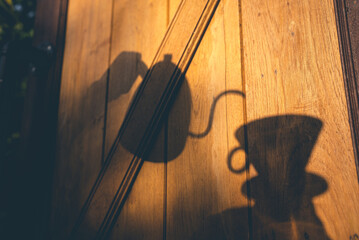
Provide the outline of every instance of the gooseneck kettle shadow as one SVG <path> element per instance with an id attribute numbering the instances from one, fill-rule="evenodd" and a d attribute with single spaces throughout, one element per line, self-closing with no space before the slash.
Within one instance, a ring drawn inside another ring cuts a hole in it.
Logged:
<path id="1" fill-rule="evenodd" d="M 153 121 L 153 112 L 157 111 L 157 107 L 161 97 L 158 93 L 164 92 L 167 85 L 170 85 L 165 81 L 171 81 L 167 73 L 174 72 L 181 81 L 181 91 L 179 88 L 175 90 L 168 106 L 163 111 L 165 115 L 160 115 L 161 121 L 165 120 L 170 111 L 174 110 L 173 106 L 174 102 L 181 102 L 183 105 L 179 108 L 177 113 L 181 120 L 178 125 L 174 126 L 175 129 L 169 129 L 169 131 L 180 132 L 180 136 L 172 147 L 168 152 L 168 161 L 174 160 L 181 153 L 184 148 L 187 137 L 198 138 L 202 138 L 209 134 L 212 127 L 215 109 L 218 102 L 223 97 L 227 95 L 237 95 L 243 97 L 246 95 L 242 92 L 237 90 L 228 90 L 221 93 L 215 97 L 211 105 L 208 123 L 204 132 L 198 133 L 194 133 L 189 130 L 189 126 L 191 110 L 191 98 L 190 89 L 184 73 L 172 62 L 172 56 L 168 54 L 164 55 L 163 59 L 148 70 L 146 65 L 141 58 L 141 54 L 134 52 L 122 52 L 111 65 L 110 75 L 120 77 L 116 80 L 107 82 L 107 78 L 102 78 L 90 87 L 90 91 L 96 91 L 99 85 L 107 85 L 108 90 L 107 97 L 108 103 L 116 100 L 125 94 L 129 93 L 140 75 L 142 78 L 142 82 L 136 90 L 133 98 L 126 115 L 125 119 L 120 128 L 114 141 L 111 146 L 107 155 L 104 159 L 102 167 L 76 221 L 71 233 L 70 239 L 76 239 L 78 232 L 86 229 L 85 217 L 96 194 L 101 187 L 102 181 L 119 144 L 127 151 L 133 154 L 135 160 L 141 158 L 145 161 L 154 161 L 147 156 L 153 148 L 154 140 L 160 129 L 160 124 L 151 129 L 154 133 L 146 140 L 151 142 L 144 149 L 142 141 L 149 130 L 147 126 L 149 122 Z M 124 201 L 119 201 L 114 198 L 103 222 L 97 232 L 97 238 L 101 238 L 102 234 L 109 232 L 107 228 L 112 228 L 113 223 L 112 218 L 119 213 L 120 206 L 116 208 L 117 204 L 123 204 Z M 151 82 L 148 81 L 148 74 L 152 74 L 151 78 Z M 107 216 L 111 216 L 110 220 L 107 220 Z M 121 189 L 123 179 L 120 186 Z"/>

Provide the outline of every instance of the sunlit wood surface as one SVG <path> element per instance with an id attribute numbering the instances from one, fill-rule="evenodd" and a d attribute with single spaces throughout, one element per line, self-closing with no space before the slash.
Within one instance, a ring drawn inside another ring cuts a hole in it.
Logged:
<path id="1" fill-rule="evenodd" d="M 245 79 L 247 114 L 248 122 L 266 117 L 287 114 L 307 115 L 321 120 L 323 125 L 305 169 L 306 173 L 318 176 L 326 182 L 328 189 L 319 195 L 318 193 L 300 204 L 300 214 L 306 214 L 308 220 L 316 215 L 323 226 L 325 234 L 332 239 L 347 239 L 358 232 L 359 224 L 358 214 L 359 210 L 359 191 L 352 146 L 340 59 L 333 1 L 308 1 L 272 1 L 268 2 L 256 1 L 242 1 L 242 7 Z M 324 239 L 324 235 L 311 236 L 309 231 L 316 232 L 319 226 L 310 226 L 314 221 L 309 221 L 305 227 L 305 222 L 296 221 L 293 215 L 292 227 L 302 231 L 293 232 L 291 239 L 303 239 L 306 231 L 310 239 Z M 320 184 L 318 180 L 306 183 L 306 189 L 314 188 L 315 184 Z M 253 222 L 253 232 L 259 232 L 263 230 Z M 256 175 L 253 168 L 250 176 Z M 260 189 L 252 189 L 253 194 Z M 250 154 L 256 149 L 249 149 Z M 251 143 L 251 137 L 249 132 L 248 137 Z M 275 166 L 271 171 L 276 171 Z"/>
<path id="2" fill-rule="evenodd" d="M 155 1 L 139 0 L 141 1 L 114 1 L 114 10 L 112 30 L 111 60 L 112 64 L 110 69 L 109 94 L 106 129 L 106 154 L 113 143 L 127 111 L 129 104 L 144 76 L 140 76 L 139 73 L 145 74 L 147 70 L 141 69 L 141 61 L 145 64 L 147 69 L 150 67 L 167 28 L 168 24 L 167 15 L 167 0 Z M 131 192 L 117 221 L 113 232 L 111 236 L 112 239 L 161 239 L 163 235 L 164 168 L 163 160 L 164 158 L 164 138 L 163 133 L 161 133 L 150 157 L 149 161 L 145 162 Z M 126 171 L 127 165 L 122 165 L 123 171 Z M 119 183 L 113 183 L 117 188 Z"/>
<path id="3" fill-rule="evenodd" d="M 240 191 L 240 187 L 246 180 L 246 174 L 234 174 L 227 168 L 227 160 L 229 152 L 234 148 L 238 146 L 238 142 L 235 138 L 235 130 L 243 124 L 243 96 L 236 94 L 226 94 L 219 98 L 214 110 L 213 124 L 208 134 L 199 138 L 188 137 L 183 151 L 174 159 L 169 158 L 167 174 L 167 239 L 174 239 L 209 238 L 202 233 L 214 227 L 207 224 L 209 216 L 216 214 L 233 207 L 247 206 L 247 201 Z M 181 94 L 190 94 L 189 98 L 191 102 L 189 111 L 184 109 L 189 106 L 185 102 L 177 101 L 184 98 L 180 95 L 171 112 L 168 123 L 168 144 L 169 154 L 181 143 L 176 128 L 183 120 L 182 114 L 189 114 L 190 121 L 189 132 L 196 134 L 204 133 L 210 120 L 210 111 L 215 98 L 229 90 L 242 91 L 240 51 L 239 16 L 237 1 L 222 1 L 219 6 L 186 75 L 189 91 L 183 87 Z M 243 155 L 237 161 L 238 166 L 244 165 L 245 160 Z M 236 220 L 223 218 L 223 222 L 230 225 Z M 226 233 L 227 237 L 235 238 L 232 233 Z"/>
<path id="4" fill-rule="evenodd" d="M 90 88 L 94 83 L 107 78 L 107 70 L 109 66 L 109 53 L 110 45 L 112 5 L 110 1 L 92 1 L 88 3 L 81 1 L 69 1 L 66 39 L 60 96 L 58 126 L 57 149 L 57 157 L 55 166 L 54 187 L 51 220 L 51 238 L 56 239 L 64 239 L 69 233 L 91 188 L 101 166 L 102 144 L 105 107 L 106 85 L 102 84 L 96 89 Z"/>
<path id="5" fill-rule="evenodd" d="M 332 0 L 316 1 L 305 0 L 279 1 L 222 0 L 219 5 L 190 66 L 177 98 L 149 156 L 144 163 L 112 231 L 111 239 L 348 239 L 359 233 L 359 190 L 353 153 L 333 5 Z M 169 24 L 180 4 L 181 0 L 81 1 L 69 0 L 66 41 L 60 98 L 56 160 L 51 221 L 51 239 L 62 239 L 69 234 L 108 153 L 128 110 L 131 101 L 146 72 L 151 65 Z M 178 47 L 174 44 L 163 53 L 172 54 L 172 62 L 179 59 Z M 122 147 L 115 157 L 126 160 L 132 153 Z M 117 176 L 123 176 L 129 165 L 126 161 L 118 165 Z M 186 36 L 179 32 L 170 39 L 179 45 Z M 120 179 L 109 184 L 109 188 L 114 189 L 120 184 Z M 104 211 L 99 201 L 91 211 Z M 87 224 L 96 226 L 101 219 L 94 219 Z M 211 122 L 209 133 L 200 135 Z M 211 120 L 211 107 L 215 101 L 214 115 Z M 297 153 L 296 149 L 307 151 L 309 155 Z M 264 141 L 266 135 L 272 142 Z"/>

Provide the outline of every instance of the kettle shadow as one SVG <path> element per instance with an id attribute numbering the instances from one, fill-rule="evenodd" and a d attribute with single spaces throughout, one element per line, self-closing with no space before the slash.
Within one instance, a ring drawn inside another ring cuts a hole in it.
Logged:
<path id="1" fill-rule="evenodd" d="M 174 131 L 179 139 L 181 144 L 177 144 L 171 151 L 171 160 L 177 157 L 182 151 L 185 145 L 187 134 L 189 128 L 191 107 L 192 104 L 190 91 L 186 77 L 178 67 L 171 61 L 172 56 L 169 54 L 164 56 L 162 60 L 154 65 L 150 70 L 143 61 L 141 54 L 136 52 L 122 52 L 111 65 L 108 72 L 104 74 L 101 78 L 93 83 L 81 98 L 78 109 L 82 112 L 82 118 L 93 120 L 85 123 L 79 119 L 73 119 L 74 125 L 73 139 L 88 129 L 93 127 L 93 122 L 98 122 L 104 118 L 105 124 L 109 124 L 106 114 L 103 110 L 104 101 L 100 99 L 102 95 L 97 93 L 106 89 L 106 105 L 117 100 L 123 95 L 128 94 L 139 76 L 142 78 L 141 83 L 136 90 L 131 102 L 126 111 L 126 117 L 120 129 L 121 133 L 117 137 L 112 144 L 112 148 L 119 143 L 127 150 L 133 154 L 145 158 L 146 161 L 163 162 L 163 160 L 159 159 L 148 158 L 149 151 L 143 152 L 139 150 L 139 144 L 144 135 L 148 131 L 147 126 L 151 123 L 153 114 L 158 111 L 157 106 L 161 100 L 163 102 L 162 94 L 166 89 L 170 79 L 175 74 L 179 74 L 181 83 L 179 88 L 175 89 L 165 110 L 163 115 L 160 116 L 160 123 L 151 139 L 156 139 L 156 135 L 160 130 L 163 121 L 169 113 L 174 100 L 182 102 L 182 107 L 181 112 L 176 111 L 175 116 L 181 119 L 180 123 L 168 131 Z M 151 74 L 151 82 L 148 83 L 144 81 L 146 74 Z M 115 106 L 115 109 L 124 108 L 126 103 L 119 102 L 120 107 Z M 147 148 L 150 150 L 155 142 L 153 140 Z"/>
<path id="2" fill-rule="evenodd" d="M 120 131 L 122 133 L 119 139 L 120 144 L 128 151 L 137 156 L 142 157 L 145 161 L 158 162 L 166 161 L 164 159 L 154 158 L 148 158 L 156 141 L 158 135 L 170 111 L 175 112 L 176 117 L 181 120 L 179 124 L 167 130 L 175 132 L 179 141 L 166 159 L 168 161 L 175 159 L 184 149 L 190 122 L 191 104 L 192 106 L 191 95 L 187 80 L 184 73 L 172 62 L 172 56 L 168 54 L 163 56 L 163 60 L 157 63 L 149 69 L 147 73 L 149 76 L 144 76 L 142 81 L 131 103 Z M 165 95 L 172 86 L 171 80 L 175 75 L 179 75 L 180 83 L 173 90 L 172 94 Z M 183 107 L 181 112 L 172 111 L 172 106 L 175 101 L 180 101 Z M 114 94 L 109 94 L 109 102 L 119 97 L 120 92 L 114 92 Z M 155 128 L 153 135 L 149 136 L 148 133 L 151 132 L 151 128 Z M 167 105 L 162 106 L 160 105 L 167 101 Z M 142 63 L 136 65 L 144 65 L 143 61 Z M 144 140 L 148 136 L 148 141 Z M 146 82 L 149 78 L 151 80 Z"/>
<path id="3" fill-rule="evenodd" d="M 114 219 L 108 224 L 109 230 L 102 231 L 99 227 L 103 225 L 104 219 L 87 217 L 88 209 L 90 209 L 92 200 L 98 189 L 105 174 L 108 179 L 118 179 L 115 169 L 108 170 L 111 162 L 111 166 L 120 167 L 124 169 L 130 168 L 134 157 L 153 162 L 166 162 L 175 159 L 184 149 L 188 133 L 191 109 L 191 94 L 185 75 L 172 61 L 172 56 L 168 54 L 163 56 L 162 60 L 156 63 L 149 69 L 141 59 L 141 54 L 134 52 L 122 52 L 112 64 L 109 70 L 97 81 L 92 84 L 86 94 L 81 97 L 80 104 L 88 107 L 98 103 L 98 97 L 90 98 L 106 88 L 106 107 L 111 107 L 113 112 L 120 110 L 126 112 L 125 117 L 110 148 L 96 179 L 96 172 L 91 173 L 95 181 L 88 184 L 93 184 L 83 205 L 76 209 L 81 209 L 74 223 L 70 235 L 70 239 L 90 238 L 99 234 L 111 234 L 114 225 L 122 209 L 122 204 L 116 209 Z M 177 137 L 177 144 L 173 146 L 164 158 L 155 158 L 149 157 L 156 142 L 162 139 L 157 137 L 168 115 L 175 100 L 181 101 L 183 110 L 175 112 L 176 117 L 181 120 L 179 124 L 167 130 L 167 134 L 172 131 Z M 87 119 L 100 119 L 102 115 L 105 123 L 104 130 L 108 124 L 107 111 L 96 107 L 88 111 L 83 111 Z M 76 129 L 74 135 L 78 135 L 85 132 L 89 128 L 93 127 L 91 120 L 87 125 L 74 119 Z M 112 203 L 106 199 L 101 199 L 102 210 L 98 215 L 108 215 L 111 210 Z M 128 99 L 123 102 L 119 97 L 130 92 L 135 92 L 128 106 Z M 119 146 L 129 154 L 124 157 L 115 154 Z M 142 80 L 139 86 L 134 85 L 140 75 Z M 73 200 L 82 198 L 80 194 L 74 193 Z M 107 139 L 104 131 L 103 142 Z M 108 199 L 115 197 L 116 191 L 113 196 L 109 196 Z M 115 104 L 109 105 L 113 100 Z M 123 184 L 119 180 L 118 185 Z M 76 208 L 75 204 L 71 205 Z M 129 193 L 124 198 L 126 199 Z"/>
<path id="4" fill-rule="evenodd" d="M 316 214 L 312 199 L 326 191 L 328 186 L 324 178 L 312 173 L 305 171 L 313 148 L 322 127 L 322 122 L 318 119 L 307 116 L 295 115 L 285 115 L 265 118 L 253 121 L 239 128 L 236 132 L 236 137 L 241 147 L 235 148 L 228 156 L 228 166 L 231 171 L 236 174 L 248 171 L 251 164 L 257 172 L 256 176 L 249 179 L 241 187 L 241 192 L 248 198 L 254 200 L 255 204 L 251 207 L 233 208 L 208 217 L 205 221 L 205 231 L 199 230 L 193 234 L 193 239 L 305 239 L 329 239 L 321 222 Z M 233 153 L 240 150 L 245 151 L 247 164 L 242 169 L 234 169 L 232 165 Z M 244 147 L 246 143 L 244 139 L 247 139 L 248 147 Z"/>

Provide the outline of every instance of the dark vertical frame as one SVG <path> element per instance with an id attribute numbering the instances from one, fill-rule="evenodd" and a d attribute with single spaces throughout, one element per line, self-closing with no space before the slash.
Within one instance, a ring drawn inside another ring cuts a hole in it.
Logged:
<path id="1" fill-rule="evenodd" d="M 24 239 L 48 239 L 49 219 L 51 208 L 51 203 L 53 172 L 55 158 L 57 123 L 58 108 L 62 66 L 65 43 L 66 24 L 67 14 L 68 0 L 37 0 L 37 4 L 35 24 L 35 34 L 32 46 L 37 47 L 45 44 L 51 44 L 53 53 L 47 64 L 45 69 L 41 69 L 41 64 L 36 72 L 31 75 L 28 83 L 27 94 L 25 101 L 22 134 L 22 146 L 19 158 L 21 168 L 17 174 L 20 182 L 19 186 L 20 196 L 17 200 L 18 207 L 15 214 L 17 221 L 19 233 L 15 233 L 15 235 Z"/>
<path id="2" fill-rule="evenodd" d="M 334 0 L 335 10 L 340 50 L 344 81 L 346 93 L 352 138 L 358 179 L 359 181 L 359 87 L 359 81 L 358 77 L 359 71 L 359 26 L 356 24 L 359 19 L 359 1 L 355 0 L 345 1 L 347 0 Z"/>

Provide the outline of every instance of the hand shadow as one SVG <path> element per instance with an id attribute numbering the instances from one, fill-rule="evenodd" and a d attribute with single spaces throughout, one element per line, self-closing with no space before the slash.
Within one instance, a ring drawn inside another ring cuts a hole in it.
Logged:
<path id="1" fill-rule="evenodd" d="M 241 192 L 249 198 L 255 200 L 254 207 L 233 208 L 207 218 L 203 228 L 194 233 L 193 239 L 249 239 L 305 239 L 329 239 L 320 220 L 316 215 L 312 199 L 326 191 L 328 187 L 323 177 L 304 171 L 322 126 L 322 121 L 311 117 L 296 115 L 284 115 L 260 119 L 249 123 L 239 128 L 236 133 L 236 137 L 240 143 L 240 147 L 236 148 L 228 155 L 228 167 L 232 172 L 237 174 L 249 169 L 249 164 L 253 165 L 258 174 L 242 185 Z M 234 153 L 240 150 L 246 151 L 247 157 L 247 165 L 241 169 L 234 169 L 232 162 Z M 248 141 L 248 148 L 244 148 L 246 133 Z"/>

